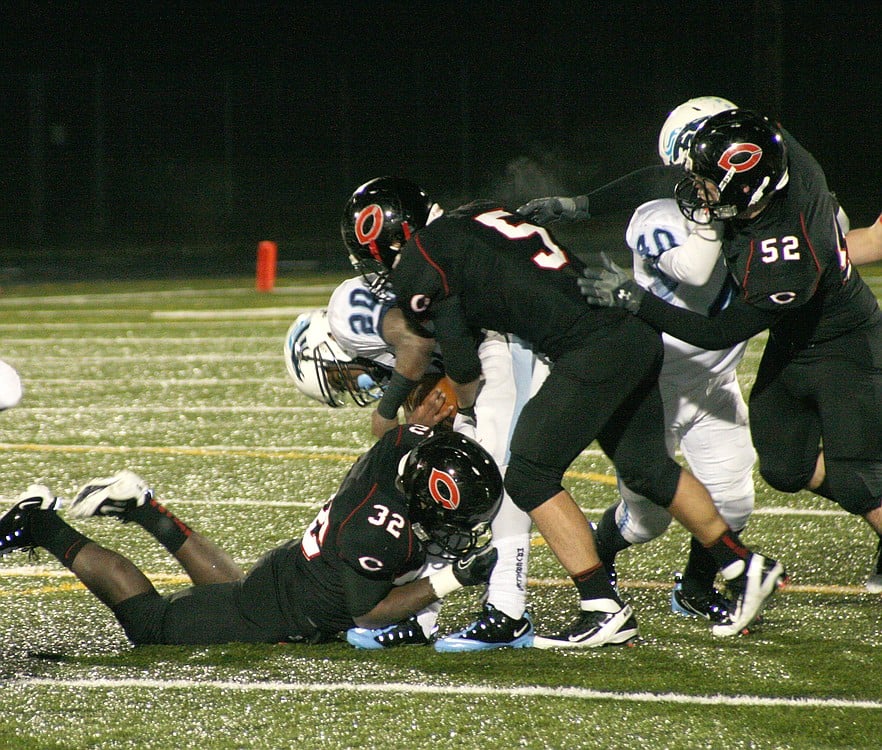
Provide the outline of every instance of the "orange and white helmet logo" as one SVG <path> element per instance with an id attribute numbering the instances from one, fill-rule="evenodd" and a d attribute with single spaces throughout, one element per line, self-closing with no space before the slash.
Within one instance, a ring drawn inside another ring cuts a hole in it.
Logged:
<path id="1" fill-rule="evenodd" d="M 459 507 L 461 500 L 459 489 L 452 477 L 448 474 L 433 467 L 429 479 L 429 492 L 434 501 L 447 510 L 455 510 Z"/>
<path id="2" fill-rule="evenodd" d="M 725 150 L 718 161 L 718 166 L 727 171 L 731 170 L 737 173 L 745 172 L 756 166 L 762 158 L 762 149 L 757 145 L 750 143 L 739 143 L 732 145 Z"/>
<path id="3" fill-rule="evenodd" d="M 359 243 L 366 245 L 376 240 L 383 228 L 383 213 L 381 207 L 376 204 L 371 204 L 363 209 L 358 215 L 355 222 L 355 231 L 356 237 Z"/>

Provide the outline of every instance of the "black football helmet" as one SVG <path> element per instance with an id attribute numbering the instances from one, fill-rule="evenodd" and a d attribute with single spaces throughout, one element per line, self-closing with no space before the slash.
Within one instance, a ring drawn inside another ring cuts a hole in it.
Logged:
<path id="1" fill-rule="evenodd" d="M 475 441 L 458 433 L 445 431 L 434 434 L 421 443 L 402 459 L 399 475 L 401 486 L 409 501 L 411 520 L 425 535 L 428 553 L 447 559 L 456 559 L 476 548 L 487 531 L 502 499 L 503 482 L 499 469 L 490 454 Z"/>
<path id="2" fill-rule="evenodd" d="M 341 234 L 353 265 L 362 276 L 372 293 L 381 300 L 390 301 L 393 295 L 387 280 L 401 248 L 414 232 L 426 225 L 433 203 L 421 188 L 408 179 L 387 176 L 371 180 L 358 188 L 346 204 L 341 222 Z"/>
<path id="3" fill-rule="evenodd" d="M 734 218 L 757 205 L 760 201 L 785 187 L 789 179 L 787 153 L 782 133 L 768 118 L 749 110 L 733 109 L 711 116 L 700 125 L 693 137 L 685 162 L 688 176 L 676 186 L 675 196 L 681 211 L 687 219 L 701 223 Z M 720 194 L 716 200 L 709 199 L 696 183 L 696 178 L 711 181 Z"/>

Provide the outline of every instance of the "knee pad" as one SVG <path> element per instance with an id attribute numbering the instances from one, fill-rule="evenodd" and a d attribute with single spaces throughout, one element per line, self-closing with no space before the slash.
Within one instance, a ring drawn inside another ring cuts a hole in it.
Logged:
<path id="1" fill-rule="evenodd" d="M 668 528 L 672 520 L 670 513 L 662 507 L 644 497 L 634 493 L 620 482 L 619 489 L 622 500 L 616 510 L 616 524 L 622 537 L 630 544 L 640 544 L 648 542 L 662 535 Z"/>
<path id="2" fill-rule="evenodd" d="M 622 482 L 633 492 L 649 500 L 656 505 L 666 509 L 671 503 L 676 493 L 682 468 L 665 454 L 663 460 L 653 461 L 644 456 L 644 460 L 641 466 L 625 467 L 617 467 Z"/>
<path id="3" fill-rule="evenodd" d="M 787 493 L 795 493 L 800 491 L 808 485 L 814 471 L 814 466 L 807 470 L 798 471 L 784 465 L 760 459 L 758 468 L 761 476 L 765 482 L 774 489 Z"/>
<path id="4" fill-rule="evenodd" d="M 517 507 L 528 513 L 564 489 L 561 483 L 562 475 L 558 471 L 538 465 L 526 459 L 512 455 L 505 476 L 504 483 L 505 489 Z"/>

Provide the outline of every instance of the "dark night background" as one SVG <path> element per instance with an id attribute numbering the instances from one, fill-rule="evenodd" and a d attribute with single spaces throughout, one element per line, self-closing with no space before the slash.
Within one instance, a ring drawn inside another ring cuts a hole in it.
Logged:
<path id="1" fill-rule="evenodd" d="M 0 266 L 17 280 L 90 275 L 156 275 L 252 271 L 257 240 L 275 239 L 283 265 L 346 267 L 337 225 L 344 201 L 357 185 L 377 175 L 394 173 L 412 178 L 448 207 L 474 197 L 495 197 L 517 204 L 537 195 L 579 193 L 656 160 L 656 134 L 669 109 L 695 95 L 717 94 L 777 118 L 816 155 L 855 226 L 871 222 L 882 208 L 878 176 L 882 155 L 882 3 L 874 0 L 775 0 L 652 2 L 329 2 L 175 3 L 4 3 L 0 13 Z M 623 225 L 598 221 L 565 238 L 586 250 L 619 237 Z"/>

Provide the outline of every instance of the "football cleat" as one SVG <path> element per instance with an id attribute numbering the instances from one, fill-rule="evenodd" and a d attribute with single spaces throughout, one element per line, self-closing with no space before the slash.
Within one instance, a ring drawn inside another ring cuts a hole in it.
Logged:
<path id="1" fill-rule="evenodd" d="M 689 617 L 699 617 L 717 623 L 727 620 L 729 616 L 729 612 L 733 607 L 733 603 L 720 593 L 717 589 L 712 587 L 708 592 L 687 593 L 683 590 L 682 579 L 678 574 L 675 578 L 675 586 L 671 594 L 671 609 L 674 613 Z"/>
<path id="2" fill-rule="evenodd" d="M 444 653 L 495 649 L 504 647 L 515 648 L 527 648 L 532 646 L 534 635 L 531 619 L 526 612 L 520 620 L 510 617 L 489 603 L 484 606 L 479 618 L 462 630 L 446 636 L 436 641 L 434 647 L 436 651 Z"/>
<path id="3" fill-rule="evenodd" d="M 882 593 L 882 537 L 880 537 L 877 547 L 874 570 L 867 580 L 865 586 L 868 592 L 875 594 Z"/>
<path id="4" fill-rule="evenodd" d="M 372 629 L 358 627 L 350 628 L 346 634 L 346 639 L 349 644 L 357 648 L 373 650 L 410 645 L 428 645 L 430 641 L 424 633 L 415 616 L 384 628 Z"/>
<path id="5" fill-rule="evenodd" d="M 62 505 L 61 499 L 53 495 L 46 485 L 35 484 L 30 486 L 19 497 L 15 505 L 0 518 L 0 557 L 14 550 L 21 550 L 32 552 L 36 546 L 31 536 L 30 529 L 30 519 L 33 512 L 38 510 L 51 511 L 57 511 Z"/>
<path id="6" fill-rule="evenodd" d="M 617 595 L 620 595 L 618 583 L 618 575 L 614 560 L 603 563 L 605 568 L 610 585 Z"/>
<path id="7" fill-rule="evenodd" d="M 744 566 L 743 572 L 728 581 L 728 587 L 734 598 L 734 605 L 726 621 L 714 624 L 711 629 L 714 636 L 728 637 L 749 632 L 749 626 L 758 619 L 763 609 L 776 591 L 786 585 L 789 580 L 782 565 L 776 561 L 753 552 L 745 561 L 740 561 Z"/>
<path id="8" fill-rule="evenodd" d="M 110 477 L 93 479 L 82 488 L 71 505 L 68 514 L 71 518 L 82 519 L 94 516 L 114 516 L 124 521 L 127 510 L 144 504 L 153 498 L 153 492 L 142 479 L 132 472 L 125 470 Z"/>
<path id="9" fill-rule="evenodd" d="M 584 600 L 581 604 L 582 609 L 579 616 L 566 631 L 554 636 L 534 636 L 533 648 L 545 649 L 560 648 L 566 649 L 581 648 L 591 648 L 609 645 L 625 645 L 637 637 L 638 633 L 637 621 L 630 606 L 621 604 L 611 599 Z"/>

